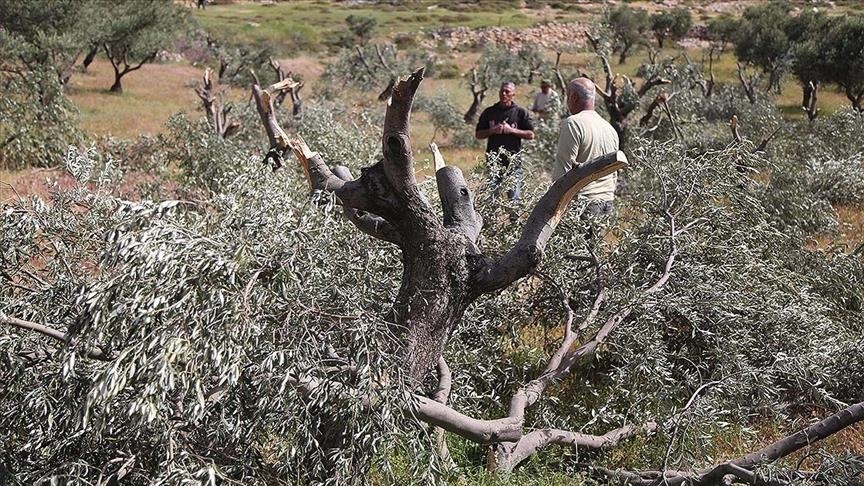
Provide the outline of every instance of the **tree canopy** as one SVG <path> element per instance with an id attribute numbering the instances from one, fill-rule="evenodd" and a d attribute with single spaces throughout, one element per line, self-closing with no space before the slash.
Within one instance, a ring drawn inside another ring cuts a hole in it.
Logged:
<path id="1" fill-rule="evenodd" d="M 658 43 L 658 47 L 662 49 L 664 40 L 668 37 L 674 40 L 678 40 L 685 36 L 692 25 L 692 17 L 689 10 L 685 8 L 673 8 L 675 9 L 661 11 L 650 16 L 651 28 Z"/>

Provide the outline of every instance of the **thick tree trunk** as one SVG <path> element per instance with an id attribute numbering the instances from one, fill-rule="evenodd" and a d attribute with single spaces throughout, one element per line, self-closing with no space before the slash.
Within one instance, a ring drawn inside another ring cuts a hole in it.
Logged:
<path id="1" fill-rule="evenodd" d="M 403 274 L 402 283 L 394 308 L 397 325 L 404 330 L 405 340 L 404 357 L 407 376 L 415 383 L 419 383 L 442 354 L 454 325 L 460 321 L 467 307 L 473 299 L 469 294 L 471 274 L 467 258 L 468 240 L 464 236 L 442 227 L 427 237 L 403 248 Z"/>

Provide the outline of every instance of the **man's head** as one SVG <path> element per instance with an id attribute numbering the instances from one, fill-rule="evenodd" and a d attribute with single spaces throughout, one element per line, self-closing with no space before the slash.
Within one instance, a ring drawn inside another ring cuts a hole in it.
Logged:
<path id="1" fill-rule="evenodd" d="M 510 106 L 513 102 L 514 97 L 516 92 L 516 87 L 514 83 L 507 81 L 502 83 L 499 92 L 499 99 L 500 103 L 504 106 Z"/>
<path id="2" fill-rule="evenodd" d="M 551 88 L 551 84 L 548 80 L 543 80 L 540 85 L 541 89 L 542 92 L 548 94 Z"/>
<path id="3" fill-rule="evenodd" d="M 593 82 L 587 78 L 581 77 L 572 80 L 568 85 L 567 92 L 567 104 L 568 108 L 573 115 L 586 110 L 593 110 L 595 103 L 595 87 Z"/>

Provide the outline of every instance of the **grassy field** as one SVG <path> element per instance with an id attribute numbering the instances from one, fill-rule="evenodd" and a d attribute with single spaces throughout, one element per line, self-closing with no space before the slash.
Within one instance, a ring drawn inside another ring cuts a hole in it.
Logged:
<path id="1" fill-rule="evenodd" d="M 133 138 L 141 134 L 155 134 L 161 131 L 167 118 L 174 113 L 191 113 L 198 110 L 199 101 L 192 88 L 202 78 L 203 70 L 186 64 L 146 64 L 138 71 L 134 71 L 123 78 L 124 93 L 118 95 L 107 91 L 113 82 L 112 66 L 106 61 L 97 58 L 86 73 L 77 73 L 71 78 L 68 93 L 69 97 L 78 107 L 81 113 L 82 128 L 94 135 Z"/>

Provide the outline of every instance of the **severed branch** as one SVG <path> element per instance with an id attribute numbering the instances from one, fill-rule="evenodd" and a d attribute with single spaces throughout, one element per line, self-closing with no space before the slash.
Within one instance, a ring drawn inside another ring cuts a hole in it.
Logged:
<path id="1" fill-rule="evenodd" d="M 304 86 L 302 82 L 295 81 L 292 83 L 288 83 L 287 88 L 279 91 L 274 100 L 275 106 L 281 106 L 286 96 L 290 95 L 292 102 L 292 115 L 296 118 L 302 118 L 302 101 L 299 95 L 300 89 Z M 281 66 L 279 62 L 268 57 L 268 63 L 274 71 L 277 80 L 277 84 L 287 80 L 293 80 L 291 71 L 286 72 Z M 257 78 L 255 78 L 257 84 L 259 84 Z"/>
<path id="2" fill-rule="evenodd" d="M 431 398 L 440 403 L 446 405 L 452 386 L 452 373 L 444 358 L 440 357 L 436 366 L 439 379 L 438 387 Z M 446 440 L 446 430 L 436 427 L 434 430 L 436 445 L 439 456 L 446 464 L 451 469 L 455 469 L 457 466 L 450 453 Z"/>
<path id="3" fill-rule="evenodd" d="M 627 166 L 627 159 L 623 152 L 617 151 L 595 158 L 572 169 L 556 180 L 539 201 L 530 215 L 523 229 L 520 239 L 512 249 L 493 264 L 488 266 L 479 273 L 476 284 L 475 291 L 480 294 L 493 291 L 505 287 L 514 281 L 526 275 L 539 264 L 547 242 L 564 213 L 568 204 L 579 191 L 591 182 Z"/>
<path id="4" fill-rule="evenodd" d="M 683 135 L 675 120 L 671 110 L 667 102 L 671 99 L 671 96 L 664 96 L 661 100 L 661 105 L 668 118 L 673 129 L 673 133 L 674 133 L 677 139 L 683 138 Z"/>
<path id="5" fill-rule="evenodd" d="M 598 57 L 600 58 L 605 76 L 605 85 L 604 89 L 600 89 L 598 85 L 594 85 L 597 92 L 607 103 L 617 98 L 615 91 L 614 81 L 615 77 L 612 71 L 607 57 L 598 53 Z"/>
<path id="6" fill-rule="evenodd" d="M 761 140 L 759 144 L 754 148 L 753 153 L 761 152 L 765 150 L 767 146 L 773 139 L 782 127 L 778 126 L 767 136 Z"/>
<path id="7" fill-rule="evenodd" d="M 211 69 L 207 68 L 204 73 L 202 86 L 195 88 L 195 92 L 201 101 L 208 118 L 216 134 L 223 138 L 228 138 L 236 133 L 239 129 L 241 125 L 239 121 L 229 117 L 230 107 L 223 105 L 221 100 L 221 96 L 216 94 Z"/>
<path id="8" fill-rule="evenodd" d="M 435 161 L 436 171 L 436 179 L 438 191 L 442 204 L 444 227 L 457 229 L 473 243 L 475 251 L 479 252 L 476 248 L 476 243 L 483 226 L 482 217 L 476 212 L 471 194 L 460 168 L 447 166 L 436 144 L 432 143 L 429 147 Z"/>
<path id="9" fill-rule="evenodd" d="M 817 96 L 819 86 L 819 82 L 810 81 L 802 86 L 803 94 L 802 108 L 809 121 L 812 122 L 818 117 Z"/>
<path id="10" fill-rule="evenodd" d="M 745 76 L 744 67 L 740 63 L 736 63 L 737 67 L 737 74 L 748 101 L 753 105 L 756 101 L 756 75 Z"/>
<path id="11" fill-rule="evenodd" d="M 651 103 L 647 108 L 645 114 L 639 121 L 639 126 L 646 126 L 651 119 L 653 118 L 654 114 L 654 110 L 659 106 L 665 101 L 667 97 L 666 93 L 660 93 Z"/>
<path id="12" fill-rule="evenodd" d="M 566 95 L 567 84 L 562 73 L 560 69 L 560 60 L 562 55 L 562 51 L 556 51 L 556 58 L 553 70 L 556 78 L 557 84 L 561 93 Z"/>
<path id="13" fill-rule="evenodd" d="M 71 336 L 58 330 L 41 324 L 12 317 L 0 312 L 0 324 L 4 324 L 9 325 L 23 329 L 33 331 L 51 338 L 68 346 L 72 345 L 74 341 Z M 114 358 L 97 346 L 85 351 L 84 355 L 88 358 L 103 361 L 109 361 Z"/>
<path id="14" fill-rule="evenodd" d="M 415 94 L 423 78 L 424 69 L 420 68 L 406 78 L 400 78 L 393 88 L 391 98 L 385 114 L 382 141 L 382 150 L 384 157 L 382 164 L 384 175 L 391 188 L 390 194 L 400 202 L 399 206 L 407 230 L 411 232 L 424 232 L 441 226 L 431 205 L 419 188 L 415 177 L 409 131 L 409 120 Z"/>
<path id="15" fill-rule="evenodd" d="M 566 314 L 564 322 L 564 336 L 558 349 L 551 357 L 547 366 L 540 376 L 519 389 L 511 399 L 508 417 L 524 421 L 525 409 L 537 402 L 548 386 L 567 377 L 571 372 L 576 363 L 593 356 L 598 348 L 615 328 L 629 316 L 633 309 L 633 305 L 625 307 L 608 319 L 591 340 L 574 349 L 577 337 L 572 328 L 573 313 L 568 303 L 567 296 L 562 294 L 562 300 Z M 623 438 L 629 437 L 641 431 L 648 433 L 654 432 L 657 427 L 656 423 L 650 422 L 640 427 L 626 426 L 607 433 L 602 436 L 593 436 L 552 429 L 539 430 L 525 435 L 516 442 L 499 444 L 494 451 L 494 469 L 499 470 L 510 470 L 545 446 L 552 444 L 572 445 L 593 448 L 600 448 L 614 445 Z M 676 227 L 674 215 L 667 211 L 666 215 L 670 223 L 670 250 L 663 271 L 654 283 L 641 293 L 646 296 L 660 292 L 668 282 L 678 251 L 675 239 L 678 235 L 688 230 L 696 221 L 689 224 L 680 229 Z M 586 327 L 596 314 L 606 295 L 602 290 L 598 294 L 590 312 L 580 329 Z M 645 307 L 653 307 L 654 303 L 644 303 Z"/>
<path id="16" fill-rule="evenodd" d="M 778 125 L 772 132 L 762 139 L 758 145 L 752 150 L 752 153 L 763 152 L 782 127 Z M 737 115 L 733 115 L 729 122 L 729 126 L 734 140 L 738 143 L 742 143 L 746 141 L 740 134 L 739 127 L 739 123 Z"/>
<path id="17" fill-rule="evenodd" d="M 257 108 L 269 140 L 271 148 L 265 158 L 265 162 L 273 160 L 275 170 L 282 166 L 285 154 L 290 150 L 295 156 L 304 172 L 311 189 L 332 192 L 336 195 L 342 205 L 377 214 L 380 207 L 373 202 L 362 182 L 358 180 L 346 181 L 333 174 L 318 153 L 311 150 L 300 137 L 290 139 L 281 127 L 276 119 L 273 107 L 272 94 L 281 89 L 287 89 L 288 80 L 272 85 L 266 89 L 261 89 L 257 84 L 252 87 L 253 96 L 256 102 Z"/>
<path id="18" fill-rule="evenodd" d="M 508 417 L 488 420 L 478 419 L 465 415 L 447 406 L 429 398 L 417 395 L 412 395 L 414 408 L 413 413 L 415 417 L 424 422 L 436 426 L 479 444 L 489 444 L 504 441 L 517 441 L 522 435 L 522 421 Z"/>
<path id="19" fill-rule="evenodd" d="M 737 115 L 733 115 L 728 124 L 730 128 L 733 138 L 737 143 L 741 143 L 744 141 L 739 132 L 738 127 L 738 119 Z"/>
<path id="20" fill-rule="evenodd" d="M 760 466 L 777 461 L 799 450 L 836 433 L 851 425 L 864 421 L 864 402 L 859 402 L 791 435 L 785 437 L 759 450 L 736 459 L 715 465 L 699 471 L 679 471 L 675 470 L 634 472 L 628 471 L 618 471 L 602 468 L 590 468 L 601 476 L 622 480 L 631 485 L 642 486 L 661 484 L 672 486 L 693 485 L 707 486 L 721 484 L 724 477 L 731 476 L 748 484 L 766 484 L 755 470 Z"/>
<path id="21" fill-rule="evenodd" d="M 500 450 L 495 451 L 496 457 L 495 470 L 501 472 L 510 471 L 527 458 L 550 445 L 570 446 L 574 448 L 603 449 L 616 447 L 621 441 L 641 433 L 650 434 L 657 430 L 657 424 L 652 421 L 641 426 L 627 425 L 617 428 L 598 436 L 557 429 L 542 429 L 533 431 L 525 435 L 509 449 L 505 444 L 496 445 Z M 500 461 L 501 456 L 506 456 L 506 461 Z"/>
<path id="22" fill-rule="evenodd" d="M 638 90 L 637 93 L 640 98 L 646 94 L 649 90 L 657 86 L 671 84 L 672 80 L 655 75 L 646 80 L 643 84 Z"/>

